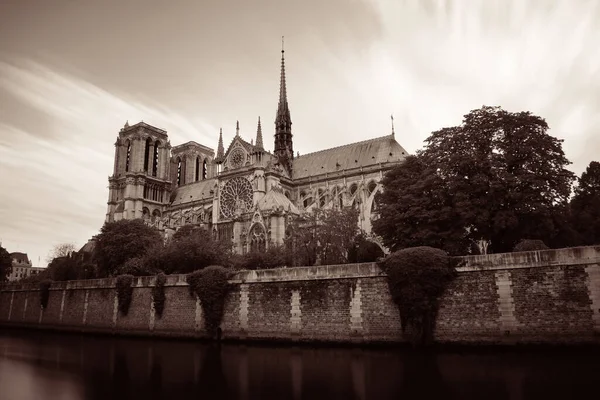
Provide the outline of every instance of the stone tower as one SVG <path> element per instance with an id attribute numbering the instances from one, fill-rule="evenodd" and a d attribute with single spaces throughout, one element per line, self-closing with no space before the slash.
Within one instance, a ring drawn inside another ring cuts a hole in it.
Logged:
<path id="1" fill-rule="evenodd" d="M 294 159 L 291 127 L 292 123 L 287 98 L 285 70 L 284 49 L 282 49 L 279 102 L 275 122 L 276 134 L 275 132 L 274 152 L 277 156 L 281 164 L 291 173 L 292 165 Z"/>
<path id="2" fill-rule="evenodd" d="M 106 222 L 110 222 L 125 219 L 142 218 L 148 222 L 158 222 L 168 204 L 171 189 L 170 172 L 170 145 L 166 131 L 157 128 L 142 122 L 131 126 L 127 123 L 120 131 L 115 144 L 115 154 L 113 175 L 109 179 L 109 195 Z"/>

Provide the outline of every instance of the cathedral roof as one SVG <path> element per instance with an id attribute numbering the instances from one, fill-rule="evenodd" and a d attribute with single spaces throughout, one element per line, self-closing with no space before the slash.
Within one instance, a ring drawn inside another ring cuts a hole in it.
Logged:
<path id="1" fill-rule="evenodd" d="M 293 162 L 293 179 L 300 179 L 313 176 L 345 170 L 376 165 L 380 163 L 398 162 L 403 160 L 408 154 L 404 148 L 396 141 L 393 135 L 386 136 L 349 144 L 303 155 L 295 158 Z"/>
<path id="2" fill-rule="evenodd" d="M 258 203 L 257 205 L 260 211 L 274 210 L 278 209 L 284 211 L 288 211 L 295 214 L 299 214 L 299 210 L 285 195 L 281 187 L 272 187 L 266 194 Z"/>
<path id="3" fill-rule="evenodd" d="M 184 185 L 177 188 L 174 194 L 174 199 L 171 205 L 173 206 L 192 202 L 204 199 L 213 197 L 210 192 L 213 189 L 217 179 L 212 178 L 210 179 L 203 180 L 189 184 Z"/>

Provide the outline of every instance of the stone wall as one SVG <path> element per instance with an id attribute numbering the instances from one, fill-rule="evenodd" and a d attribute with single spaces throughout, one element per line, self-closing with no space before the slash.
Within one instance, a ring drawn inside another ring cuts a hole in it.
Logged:
<path id="1" fill-rule="evenodd" d="M 600 246 L 466 257 L 457 279 L 449 287 L 442 299 L 435 334 L 437 341 L 451 343 L 469 342 L 474 343 L 593 343 L 600 342 Z M 399 314 L 389 295 L 386 277 L 374 263 L 237 272 L 231 280 L 233 288 L 226 300 L 224 319 L 221 326 L 223 338 L 247 340 L 258 339 L 296 341 L 361 342 L 399 342 L 403 340 Z M 159 318 L 153 310 L 151 289 L 155 278 L 139 278 L 135 280 L 130 310 L 126 316 L 118 312 L 115 279 L 63 282 L 52 283 L 47 309 L 41 310 L 37 285 L 6 284 L 0 292 L 0 325 L 154 336 L 205 337 L 202 304 L 191 296 L 184 275 L 167 276 L 165 288 L 166 301 L 163 315 Z"/>

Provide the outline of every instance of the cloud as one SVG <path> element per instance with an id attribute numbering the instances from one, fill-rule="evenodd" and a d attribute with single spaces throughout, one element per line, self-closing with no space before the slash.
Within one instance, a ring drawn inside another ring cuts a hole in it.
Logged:
<path id="1" fill-rule="evenodd" d="M 400 137 L 411 150 L 421 147 L 422 140 L 433 130 L 460 123 L 462 115 L 482 105 L 499 105 L 510 111 L 528 110 L 547 119 L 551 129 L 550 134 L 565 139 L 564 148 L 569 158 L 574 161 L 573 169 L 580 173 L 595 155 L 590 151 L 589 142 L 600 143 L 593 131 L 600 121 L 600 52 L 596 51 L 600 38 L 600 3 L 574 0 L 548 2 L 516 0 L 443 1 L 423 0 L 382 0 L 371 2 L 378 14 L 383 33 L 377 45 L 372 47 L 370 76 L 377 77 L 378 90 L 370 91 L 380 98 L 376 105 L 387 104 L 404 117 L 398 118 Z"/>
<path id="2" fill-rule="evenodd" d="M 113 145 L 118 129 L 128 119 L 132 121 L 144 120 L 169 131 L 170 137 L 178 143 L 193 139 L 212 141 L 217 129 L 202 120 L 192 121 L 159 104 L 144 103 L 127 96 L 111 93 L 82 80 L 28 60 L 20 60 L 12 63 L 0 62 L 0 89 L 19 100 L 19 107 L 26 104 L 31 119 L 43 112 L 46 116 L 45 123 L 36 126 L 29 123 L 20 125 L 18 119 L 0 123 L 0 168 L 3 172 L 3 189 L 0 193 L 0 238 L 10 251 L 27 251 L 36 262 L 38 256 L 44 258 L 53 245 L 63 242 L 74 242 L 80 246 L 101 227 L 106 210 L 107 178 L 112 171 L 114 149 Z"/>

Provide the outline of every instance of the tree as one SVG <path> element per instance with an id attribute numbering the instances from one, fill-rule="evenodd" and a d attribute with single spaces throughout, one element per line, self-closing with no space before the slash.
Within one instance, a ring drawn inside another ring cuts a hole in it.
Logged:
<path id="1" fill-rule="evenodd" d="M 44 277 L 48 278 L 55 281 L 64 281 L 86 279 L 92 279 L 96 277 L 94 266 L 89 263 L 83 261 L 80 256 L 73 253 L 70 253 L 69 255 L 57 257 L 52 260 L 45 271 Z"/>
<path id="2" fill-rule="evenodd" d="M 8 277 L 12 271 L 12 260 L 10 255 L 4 247 L 0 246 L 0 283 L 7 281 Z"/>
<path id="3" fill-rule="evenodd" d="M 196 229 L 186 229 L 182 234 L 174 235 L 170 242 L 161 250 L 156 250 L 149 253 L 147 258 L 149 263 L 148 268 L 156 270 L 161 270 L 168 274 L 175 273 L 188 273 L 216 264 L 227 266 L 231 252 L 228 244 L 214 239 L 210 233 L 204 229 L 198 228 Z"/>
<path id="4" fill-rule="evenodd" d="M 575 194 L 571 202 L 571 209 L 573 225 L 574 229 L 580 234 L 582 243 L 586 245 L 600 244 L 600 162 L 592 161 L 583 173 L 578 181 L 578 185 L 575 190 Z"/>
<path id="5" fill-rule="evenodd" d="M 373 231 L 383 238 L 384 245 L 393 252 L 403 248 L 423 246 L 428 246 L 442 249 L 452 255 L 461 255 L 466 253 L 469 246 L 467 231 L 464 226 L 459 213 L 455 208 L 453 196 L 445 185 L 443 180 L 428 162 L 425 156 L 421 154 L 414 156 L 408 156 L 403 164 L 388 172 L 383 178 L 382 183 L 384 190 L 377 199 L 379 210 L 379 218 L 373 222 Z"/>
<path id="6" fill-rule="evenodd" d="M 548 126 L 545 120 L 528 112 L 511 113 L 496 107 L 484 106 L 465 115 L 461 125 L 433 132 L 427 140 L 425 149 L 418 153 L 417 159 L 421 161 L 421 169 L 413 166 L 419 174 L 413 181 L 406 177 L 407 171 L 396 174 L 410 184 L 404 188 L 398 185 L 384 184 L 384 190 L 408 190 L 406 194 L 397 196 L 409 200 L 418 210 L 395 209 L 389 201 L 394 195 L 389 195 L 382 205 L 393 208 L 379 223 L 382 236 L 390 242 L 394 239 L 381 225 L 386 223 L 386 218 L 394 217 L 387 222 L 398 224 L 395 233 L 410 231 L 410 223 L 421 237 L 457 241 L 457 228 L 467 229 L 467 239 L 474 241 L 482 240 L 491 242 L 490 249 L 494 252 L 510 251 L 521 238 L 540 239 L 549 242 L 559 233 L 553 215 L 566 206 L 570 195 L 574 174 L 565 168 L 570 163 L 566 158 L 562 149 L 562 141 L 547 134 Z M 426 221 L 433 216 L 441 217 L 443 222 L 453 222 L 455 227 Z M 436 211 L 436 207 L 448 208 L 442 212 Z M 430 232 L 420 233 L 422 225 Z M 430 179 L 420 184 L 416 179 Z M 446 244 L 435 247 L 447 248 Z"/>
<path id="7" fill-rule="evenodd" d="M 289 235 L 286 239 L 286 246 L 289 250 L 296 265 L 313 265 L 318 262 L 322 264 L 340 264 L 348 262 L 348 252 L 359 232 L 358 223 L 358 212 L 355 208 L 333 209 L 325 209 L 316 208 L 312 212 L 297 219 L 291 223 L 288 231 Z"/>
<path id="8" fill-rule="evenodd" d="M 102 228 L 100 233 L 97 237 L 94 252 L 94 257 L 97 263 L 98 271 L 98 276 L 102 277 L 111 276 L 118 272 L 129 259 L 143 256 L 147 253 L 149 249 L 162 247 L 163 243 L 162 239 L 158 231 L 154 228 L 147 225 L 141 220 L 136 219 L 134 220 L 123 220 L 106 223 Z"/>
<path id="9" fill-rule="evenodd" d="M 46 258 L 47 264 L 51 263 L 54 258 L 62 257 L 67 256 L 76 251 L 75 245 L 72 243 L 63 243 L 57 245 L 51 250 Z"/>

